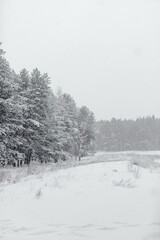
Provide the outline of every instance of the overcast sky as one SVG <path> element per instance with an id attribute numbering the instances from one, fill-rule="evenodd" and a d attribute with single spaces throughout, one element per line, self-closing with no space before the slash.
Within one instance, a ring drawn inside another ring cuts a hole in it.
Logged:
<path id="1" fill-rule="evenodd" d="M 155 114 L 155 116 L 160 117 L 160 0 L 0 0 L 0 40 L 6 53 L 6 57 L 12 67 L 17 73 L 24 67 L 30 71 L 37 66 L 41 72 L 47 72 L 51 78 L 52 86 L 54 90 L 61 86 L 64 92 L 71 94 L 78 106 L 85 105 L 89 107 L 94 113 L 97 120 L 101 119 L 122 118 L 133 118 Z"/>

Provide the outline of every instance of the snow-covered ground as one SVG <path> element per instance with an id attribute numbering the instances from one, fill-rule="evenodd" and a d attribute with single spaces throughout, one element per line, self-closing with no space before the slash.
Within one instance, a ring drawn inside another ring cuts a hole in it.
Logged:
<path id="1" fill-rule="evenodd" d="M 110 162 L 111 154 L 104 153 L 100 153 L 93 157 L 93 161 L 102 157 L 102 162 L 63 169 L 61 170 L 44 172 L 41 174 L 22 179 L 20 182 L 0 186 L 0 239 L 7 240 L 77 240 L 82 239 L 107 240 L 149 240 L 160 239 L 160 169 L 158 164 L 153 166 L 149 165 L 145 169 L 127 161 L 127 155 L 123 156 L 117 153 L 112 158 L 116 161 Z M 143 156 L 146 162 L 145 154 Z M 106 156 L 107 162 L 104 161 Z"/>

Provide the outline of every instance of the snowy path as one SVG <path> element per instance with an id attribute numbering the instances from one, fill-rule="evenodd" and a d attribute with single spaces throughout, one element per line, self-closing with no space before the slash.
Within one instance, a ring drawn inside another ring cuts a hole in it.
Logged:
<path id="1" fill-rule="evenodd" d="M 121 239 L 126 240 L 143 240 L 160 239 L 160 173 L 136 167 L 129 168 L 126 161 L 118 162 L 99 163 L 60 170 L 56 172 L 50 172 L 23 182 L 0 187 L 0 239 L 7 240 L 52 240 L 77 240 L 82 239 L 107 240 L 117 240 Z"/>

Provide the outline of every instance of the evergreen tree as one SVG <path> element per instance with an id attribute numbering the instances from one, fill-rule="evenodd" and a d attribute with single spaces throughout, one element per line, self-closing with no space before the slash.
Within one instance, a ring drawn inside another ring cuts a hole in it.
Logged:
<path id="1" fill-rule="evenodd" d="M 143 150 L 141 151 L 150 150 L 159 150 L 160 148 L 160 119 L 153 117 L 155 116 L 150 117 L 151 116 L 144 118 L 139 118 L 134 121 L 135 120 L 127 120 L 113 119 L 110 121 L 100 121 L 96 123 L 96 146 L 97 150 L 115 151 L 138 150 Z"/>
<path id="2" fill-rule="evenodd" d="M 93 149 L 94 131 L 94 115 L 85 107 L 78 109 L 72 97 L 68 94 L 64 93 L 60 93 L 56 97 L 49 86 L 50 80 L 47 74 L 41 74 L 37 68 L 32 71 L 31 76 L 26 69 L 22 69 L 19 75 L 12 70 L 4 57 L 4 51 L 0 49 L 0 161 L 3 165 L 10 164 L 18 166 L 24 163 L 30 164 L 31 158 L 43 162 L 53 161 L 56 162 L 60 159 L 66 160 L 68 156 L 79 156 L 81 151 L 85 155 Z"/>
<path id="3" fill-rule="evenodd" d="M 26 121 L 27 131 L 31 133 L 30 136 L 30 145 L 34 151 L 36 156 L 38 160 L 42 162 L 47 161 L 51 158 L 53 154 L 51 144 L 47 136 L 50 130 L 49 125 L 49 97 L 51 93 L 51 91 L 49 85 L 49 79 L 47 74 L 41 74 L 39 70 L 38 69 L 34 69 L 31 74 L 31 79 L 29 87 L 28 96 L 28 113 L 26 119 Z"/>
<path id="4" fill-rule="evenodd" d="M 86 107 L 84 106 L 79 109 L 78 117 L 78 121 L 79 137 L 79 157 L 87 155 L 87 152 L 92 151 L 94 151 L 94 147 L 95 133 L 94 126 L 95 128 L 95 121 L 93 113 Z"/>
<path id="5" fill-rule="evenodd" d="M 57 129 L 59 137 L 59 141 L 61 148 L 62 151 L 66 153 L 67 152 L 72 155 L 76 155 L 77 153 L 77 140 L 78 134 L 77 115 L 77 108 L 75 103 L 72 97 L 68 94 L 62 94 L 62 93 L 57 96 Z"/>
<path id="6" fill-rule="evenodd" d="M 3 50 L 0 50 L 0 137 L 1 141 L 0 154 L 3 164 L 7 164 L 13 163 L 17 161 L 21 161 L 24 155 L 19 152 L 19 148 L 22 143 L 21 132 L 23 119 L 22 112 L 23 104 L 21 100 L 21 98 L 17 93 L 18 86 L 17 81 L 17 76 L 11 69 L 9 65 L 3 56 L 4 54 Z"/>

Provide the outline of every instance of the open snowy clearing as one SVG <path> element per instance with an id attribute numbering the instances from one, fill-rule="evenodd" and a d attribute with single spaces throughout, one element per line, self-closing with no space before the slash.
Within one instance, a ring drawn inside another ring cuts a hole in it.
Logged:
<path id="1" fill-rule="evenodd" d="M 134 165 L 127 161 L 134 158 L 129 155 L 122 158 L 122 154 L 114 154 L 113 162 L 109 162 L 112 154 L 100 153 L 93 157 L 93 163 L 97 157 L 101 158 L 102 162 L 98 163 L 79 166 L 45 173 L 33 176 L 20 182 L 0 186 L 0 239 L 6 240 L 10 240 L 14 239 L 19 240 L 77 240 L 82 239 L 107 240 L 117 240 L 121 239 L 126 240 L 145 240 L 160 239 L 160 170 L 159 165 L 147 165 L 147 169 Z M 144 153 L 143 158 L 147 160 Z M 142 161 L 142 153 L 140 159 Z M 107 160 L 105 163 L 105 155 Z"/>

